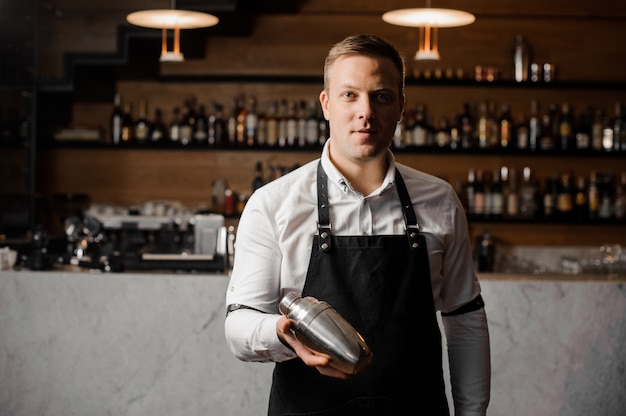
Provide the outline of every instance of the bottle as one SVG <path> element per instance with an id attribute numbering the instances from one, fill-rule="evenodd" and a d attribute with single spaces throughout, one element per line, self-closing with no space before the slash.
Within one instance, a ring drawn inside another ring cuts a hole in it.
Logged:
<path id="1" fill-rule="evenodd" d="M 508 103 L 504 103 L 501 108 L 501 112 L 498 121 L 498 128 L 499 147 L 502 149 L 509 149 L 513 147 L 513 120 L 510 113 L 510 107 Z"/>
<path id="2" fill-rule="evenodd" d="M 119 145 L 122 141 L 122 122 L 124 115 L 120 93 L 116 93 L 114 97 L 114 104 L 110 119 L 110 137 L 111 143 L 115 145 Z"/>
<path id="3" fill-rule="evenodd" d="M 622 147 L 625 143 L 626 139 L 626 126 L 623 109 L 623 106 L 621 102 L 616 102 L 614 108 L 614 115 L 611 121 L 613 132 L 613 149 L 615 152 L 619 152 L 623 150 Z"/>
<path id="4" fill-rule="evenodd" d="M 504 189 L 503 193 L 505 197 L 505 216 L 508 218 L 515 218 L 519 217 L 519 212 L 520 202 L 516 169 L 503 167 L 507 173 L 507 178 L 503 182 Z"/>
<path id="5" fill-rule="evenodd" d="M 163 121 L 162 109 L 156 108 L 154 114 L 154 119 L 150 125 L 149 140 L 152 142 L 159 142 L 164 141 L 167 137 L 167 129 L 165 124 Z"/>
<path id="6" fill-rule="evenodd" d="M 538 206 L 536 198 L 537 192 L 531 168 L 527 166 L 522 169 L 522 182 L 520 186 L 519 197 L 519 217 L 525 219 L 534 219 L 537 215 Z"/>
<path id="7" fill-rule="evenodd" d="M 134 137 L 134 123 L 132 115 L 132 107 L 131 103 L 124 103 L 124 108 L 122 120 L 121 131 L 121 141 L 124 143 L 129 143 L 133 141 Z"/>
<path id="8" fill-rule="evenodd" d="M 411 126 L 406 126 L 410 131 L 411 139 L 410 143 L 406 143 L 413 146 L 422 147 L 428 145 L 428 138 L 430 127 L 427 122 L 426 115 L 426 110 L 424 102 L 417 102 L 414 117 L 411 118 L 413 122 Z"/>
<path id="9" fill-rule="evenodd" d="M 504 188 L 502 176 L 502 169 L 499 170 L 495 170 L 493 174 L 493 178 L 491 182 L 490 195 L 490 207 L 491 205 L 490 213 L 493 218 L 498 219 L 503 217 L 505 208 L 504 204 L 505 204 Z M 505 174 L 508 180 L 508 169 Z"/>
<path id="10" fill-rule="evenodd" d="M 292 148 L 296 147 L 296 143 L 298 142 L 298 128 L 297 109 L 296 100 L 289 100 L 287 106 L 286 122 L 285 126 L 286 132 L 286 146 Z"/>
<path id="11" fill-rule="evenodd" d="M 233 97 L 231 101 L 230 112 L 227 118 L 226 123 L 225 145 L 229 147 L 235 147 L 237 143 L 237 116 L 239 112 L 238 101 L 238 97 Z"/>
<path id="12" fill-rule="evenodd" d="M 555 137 L 553 134 L 552 124 L 553 116 L 553 112 L 551 109 L 542 115 L 541 125 L 540 148 L 543 151 L 549 151 L 555 149 Z"/>
<path id="13" fill-rule="evenodd" d="M 316 100 L 310 99 L 308 106 L 308 115 L 306 120 L 305 133 L 305 139 L 308 146 L 313 147 L 318 146 L 318 138 L 319 134 L 318 130 L 319 126 L 317 115 L 317 109 L 318 105 Z"/>
<path id="14" fill-rule="evenodd" d="M 541 136 L 541 121 L 539 115 L 539 107 L 537 99 L 532 99 L 530 107 L 530 113 L 528 123 L 528 146 L 530 150 L 534 152 L 534 151 L 538 150 Z"/>
<path id="15" fill-rule="evenodd" d="M 278 118 L 277 120 L 278 104 L 275 99 L 271 99 L 269 103 L 267 114 L 266 131 L 267 129 L 266 138 L 267 146 L 272 147 L 277 146 L 278 142 Z"/>
<path id="16" fill-rule="evenodd" d="M 258 189 L 264 185 L 265 183 L 263 176 L 263 171 L 262 162 L 258 161 L 257 160 L 255 167 L 254 178 L 252 184 L 252 192 L 256 191 Z"/>
<path id="17" fill-rule="evenodd" d="M 580 151 L 586 151 L 590 149 L 591 145 L 591 135 L 593 120 L 593 111 L 591 106 L 587 106 L 584 112 L 581 112 L 575 125 L 575 141 L 576 149 Z"/>
<path id="18" fill-rule="evenodd" d="M 134 125 L 134 136 L 136 141 L 142 143 L 146 142 L 148 139 L 150 128 L 147 117 L 147 103 L 145 99 L 141 99 L 139 103 L 138 117 Z"/>
<path id="19" fill-rule="evenodd" d="M 255 95 L 250 95 L 247 99 L 246 110 L 244 122 L 245 126 L 245 145 L 248 147 L 254 147 L 257 143 L 258 129 L 258 125 L 259 117 L 257 111 L 257 101 Z"/>
<path id="20" fill-rule="evenodd" d="M 576 181 L 576 185 L 574 197 L 574 218 L 578 221 L 584 221 L 588 220 L 589 216 L 588 211 L 588 205 L 586 184 L 585 177 L 581 175 L 578 175 Z"/>
<path id="21" fill-rule="evenodd" d="M 553 219 L 556 214 L 556 209 L 558 194 L 558 186 L 559 180 L 557 175 L 552 175 L 545 179 L 545 184 L 542 201 L 543 217 L 546 219 Z"/>
<path id="22" fill-rule="evenodd" d="M 476 176 L 474 168 L 468 168 L 467 182 L 465 188 L 465 192 L 467 204 L 467 215 L 472 217 L 476 214 L 475 205 L 475 184 Z"/>
<path id="23" fill-rule="evenodd" d="M 474 124 L 473 117 L 470 103 L 464 103 L 463 108 L 463 112 L 460 116 L 461 147 L 464 149 L 477 148 L 475 141 L 474 136 Z"/>
<path id="24" fill-rule="evenodd" d="M 473 215 L 478 218 L 484 217 L 486 213 L 486 202 L 484 180 L 483 171 L 480 169 L 475 169 L 474 194 L 474 211 Z"/>
<path id="25" fill-rule="evenodd" d="M 595 109 L 594 114 L 591 133 L 591 146 L 592 150 L 598 152 L 603 150 L 603 124 L 604 114 L 602 109 Z"/>
<path id="26" fill-rule="evenodd" d="M 525 114 L 520 111 L 517 116 L 514 127 L 514 138 L 513 147 L 524 151 L 529 148 L 529 122 L 526 118 Z"/>
<path id="27" fill-rule="evenodd" d="M 265 147 L 267 144 L 267 102 L 263 102 L 259 106 L 257 117 L 256 136 L 256 145 L 260 147 Z"/>
<path id="28" fill-rule="evenodd" d="M 562 103 L 561 107 L 561 111 L 559 121 L 559 137 L 560 151 L 566 152 L 575 149 L 573 130 L 574 132 L 573 121 L 570 112 L 570 107 L 568 103 Z"/>
<path id="29" fill-rule="evenodd" d="M 308 144 L 306 135 L 308 134 L 306 130 L 308 113 L 307 110 L 307 104 L 306 100 L 300 100 L 297 115 L 297 138 L 298 140 L 297 147 L 302 148 L 307 147 Z"/>
<path id="30" fill-rule="evenodd" d="M 476 246 L 476 269 L 480 272 L 495 272 L 496 247 L 496 242 L 492 235 L 487 230 L 477 239 Z"/>
<path id="31" fill-rule="evenodd" d="M 287 147 L 287 121 L 288 117 L 287 112 L 288 112 L 287 107 L 288 108 L 287 100 L 283 98 L 278 104 L 277 117 L 278 147 Z"/>
<path id="32" fill-rule="evenodd" d="M 488 112 L 488 105 L 486 101 L 481 101 L 479 108 L 479 116 L 476 123 L 475 132 L 477 136 L 478 147 L 484 149 L 488 148 L 490 144 L 489 141 L 489 135 Z"/>
<path id="33" fill-rule="evenodd" d="M 170 126 L 169 133 L 169 137 L 170 141 L 175 142 L 180 142 L 180 107 L 174 107 L 172 111 L 172 120 Z"/>
<path id="34" fill-rule="evenodd" d="M 183 116 L 181 120 L 180 127 L 180 143 L 186 146 L 192 142 L 194 133 L 197 115 L 196 114 L 195 103 L 194 99 L 190 98 L 191 99 L 186 100 L 184 107 L 185 108 Z"/>
<path id="35" fill-rule="evenodd" d="M 591 170 L 589 176 L 588 186 L 587 193 L 588 208 L 587 210 L 589 220 L 597 220 L 600 202 L 600 196 L 597 179 L 597 174 L 595 170 Z"/>
<path id="36" fill-rule="evenodd" d="M 293 291 L 284 296 L 279 305 L 279 312 L 288 317 L 292 322 L 292 328 L 297 339 L 312 350 L 328 355 L 330 359 L 329 365 L 348 374 L 359 374 L 371 363 L 373 355 L 361 334 L 356 331 L 352 325 L 327 303 L 311 297 L 302 297 Z"/>
<path id="37" fill-rule="evenodd" d="M 217 109 L 218 103 L 214 100 L 209 101 L 209 108 L 207 118 L 207 142 L 209 146 L 214 147 L 219 145 L 220 141 L 218 138 L 217 125 Z"/>
<path id="38" fill-rule="evenodd" d="M 198 106 L 198 112 L 195 121 L 192 133 L 194 142 L 198 145 L 203 146 L 208 145 L 208 116 L 206 111 L 206 107 L 203 103 Z"/>
<path id="39" fill-rule="evenodd" d="M 517 35 L 515 38 L 515 44 L 513 56 L 514 72 L 514 80 L 517 82 L 526 82 L 528 78 L 529 65 L 530 59 L 530 54 L 529 47 L 526 41 L 522 35 Z"/>
<path id="40" fill-rule="evenodd" d="M 623 222 L 626 218 L 626 171 L 621 172 L 619 180 L 616 184 L 616 188 L 615 188 L 613 209 L 614 217 L 617 221 Z"/>
<path id="41" fill-rule="evenodd" d="M 602 220 L 606 220 L 611 218 L 613 214 L 612 189 L 612 177 L 608 174 L 604 174 L 600 176 L 600 180 L 601 179 L 599 188 L 600 194 L 600 202 L 598 212 L 598 218 Z"/>
<path id="42" fill-rule="evenodd" d="M 247 142 L 246 133 L 246 121 L 248 113 L 248 108 L 246 104 L 244 95 L 243 94 L 238 98 L 237 105 L 237 109 L 235 114 L 236 132 L 236 143 L 237 147 L 245 147 Z"/>
<path id="43" fill-rule="evenodd" d="M 561 175 L 560 180 L 557 186 L 556 213 L 559 219 L 569 220 L 573 219 L 574 209 L 574 192 L 572 184 L 571 171 L 566 171 Z"/>
<path id="44" fill-rule="evenodd" d="M 450 145 L 450 128 L 448 125 L 448 119 L 444 116 L 440 116 L 438 125 L 436 130 L 435 137 L 435 142 L 438 148 L 448 148 Z"/>

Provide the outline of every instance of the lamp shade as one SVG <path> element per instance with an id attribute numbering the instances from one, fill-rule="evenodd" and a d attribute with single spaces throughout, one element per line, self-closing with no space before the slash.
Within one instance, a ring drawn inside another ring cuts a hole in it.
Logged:
<path id="1" fill-rule="evenodd" d="M 383 14 L 382 18 L 385 22 L 399 26 L 416 27 L 424 27 L 426 26 L 444 28 L 445 27 L 455 27 L 469 25 L 475 21 L 475 17 L 473 14 L 459 10 L 435 8 L 412 8 L 410 9 L 400 9 L 387 12 Z"/>
<path id="2" fill-rule="evenodd" d="M 153 9 L 134 12 L 127 16 L 127 21 L 132 24 L 143 27 L 161 29 L 165 28 L 172 29 L 177 27 L 181 29 L 189 29 L 209 27 L 216 25 L 220 20 L 215 16 L 210 14 L 195 11 L 166 9 Z"/>

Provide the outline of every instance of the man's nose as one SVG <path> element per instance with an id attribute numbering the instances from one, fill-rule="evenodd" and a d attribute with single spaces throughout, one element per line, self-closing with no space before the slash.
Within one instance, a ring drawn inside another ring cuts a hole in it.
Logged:
<path id="1" fill-rule="evenodd" d="M 366 120 L 370 120 L 374 118 L 374 108 L 372 104 L 372 102 L 370 98 L 366 96 L 367 97 L 364 97 L 360 100 L 359 117 Z"/>

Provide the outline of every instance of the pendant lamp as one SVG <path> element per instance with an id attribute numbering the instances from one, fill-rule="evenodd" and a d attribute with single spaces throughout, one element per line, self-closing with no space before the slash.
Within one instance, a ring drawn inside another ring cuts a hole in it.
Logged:
<path id="1" fill-rule="evenodd" d="M 438 44 L 438 28 L 456 27 L 468 25 L 475 21 L 475 15 L 464 11 L 451 9 L 433 8 L 430 7 L 430 0 L 425 8 L 414 8 L 400 9 L 387 12 L 383 14 L 382 19 L 388 23 L 400 26 L 415 27 L 419 27 L 419 46 L 415 56 L 415 60 L 440 60 Z"/>
<path id="2" fill-rule="evenodd" d="M 161 62 L 184 62 L 184 56 L 180 49 L 180 29 L 191 29 L 209 27 L 216 25 L 219 21 L 217 17 L 207 13 L 185 10 L 177 10 L 175 7 L 175 0 L 171 1 L 171 9 L 155 9 L 133 12 L 127 16 L 127 21 L 134 25 L 143 27 L 161 29 L 162 31 L 162 49 L 160 59 Z M 167 38 L 167 30 L 174 30 L 174 38 L 173 51 L 168 51 Z"/>

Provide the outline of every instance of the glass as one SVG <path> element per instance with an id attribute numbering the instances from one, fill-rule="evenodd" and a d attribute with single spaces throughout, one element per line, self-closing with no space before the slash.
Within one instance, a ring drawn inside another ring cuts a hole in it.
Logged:
<path id="1" fill-rule="evenodd" d="M 622 250 L 621 245 L 617 244 L 605 244 L 600 247 L 600 252 L 603 264 L 605 265 L 609 276 L 609 278 L 615 277 L 615 272 L 614 267 L 615 263 L 619 261 L 621 254 Z"/>

